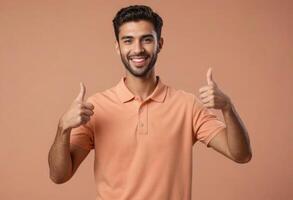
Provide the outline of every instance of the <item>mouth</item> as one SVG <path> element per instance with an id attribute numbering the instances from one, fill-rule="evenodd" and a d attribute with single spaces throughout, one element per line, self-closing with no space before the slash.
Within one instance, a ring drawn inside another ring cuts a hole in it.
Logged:
<path id="1" fill-rule="evenodd" d="M 148 58 L 147 56 L 132 56 L 134 57 L 130 57 L 130 61 L 136 66 L 140 67 L 145 65 L 146 61 Z"/>

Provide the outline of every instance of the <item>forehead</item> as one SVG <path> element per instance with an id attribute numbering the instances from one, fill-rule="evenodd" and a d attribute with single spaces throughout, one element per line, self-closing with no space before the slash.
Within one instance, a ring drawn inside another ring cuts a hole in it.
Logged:
<path id="1" fill-rule="evenodd" d="M 151 34 L 155 36 L 156 34 L 154 27 L 152 23 L 144 20 L 139 20 L 141 21 L 134 21 L 126 22 L 120 26 L 119 31 L 119 38 L 123 37 L 124 36 L 128 36 L 139 37 L 146 34 Z"/>

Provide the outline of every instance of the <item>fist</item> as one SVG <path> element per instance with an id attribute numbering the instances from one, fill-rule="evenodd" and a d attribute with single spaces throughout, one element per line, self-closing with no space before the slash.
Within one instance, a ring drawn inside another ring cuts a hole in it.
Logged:
<path id="1" fill-rule="evenodd" d="M 231 105 L 231 103 L 229 97 L 222 92 L 218 87 L 216 83 L 213 79 L 212 74 L 212 70 L 213 69 L 209 68 L 207 74 L 207 85 L 200 88 L 199 91 L 199 95 L 200 99 L 204 106 L 208 108 L 221 109 L 224 111 L 230 109 Z"/>
<path id="2" fill-rule="evenodd" d="M 93 112 L 94 106 L 90 103 L 84 102 L 85 92 L 86 94 L 86 89 L 83 83 L 80 83 L 80 91 L 78 95 L 72 103 L 70 107 L 62 116 L 60 120 L 61 126 L 62 126 L 64 130 L 78 127 L 79 126 L 86 123 L 90 120 L 90 117 L 95 113 Z"/>

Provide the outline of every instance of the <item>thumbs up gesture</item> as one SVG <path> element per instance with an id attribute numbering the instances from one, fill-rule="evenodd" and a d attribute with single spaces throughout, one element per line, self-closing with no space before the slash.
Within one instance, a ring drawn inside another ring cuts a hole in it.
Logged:
<path id="1" fill-rule="evenodd" d="M 199 94 L 201 100 L 205 107 L 209 108 L 220 109 L 223 111 L 229 110 L 231 107 L 231 102 L 228 96 L 223 93 L 218 87 L 216 83 L 213 78 L 212 74 L 212 70 L 213 69 L 209 68 L 207 74 L 207 85 L 200 88 L 199 90 L 200 96 Z"/>
<path id="2" fill-rule="evenodd" d="M 83 83 L 81 81 L 80 86 L 80 91 L 78 95 L 72 103 L 70 107 L 63 115 L 60 120 L 60 123 L 64 130 L 75 128 L 83 124 L 87 123 L 90 119 L 90 117 L 95 113 L 93 112 L 94 106 L 90 103 L 88 103 L 84 101 L 85 93 L 86 93 L 86 89 Z"/>

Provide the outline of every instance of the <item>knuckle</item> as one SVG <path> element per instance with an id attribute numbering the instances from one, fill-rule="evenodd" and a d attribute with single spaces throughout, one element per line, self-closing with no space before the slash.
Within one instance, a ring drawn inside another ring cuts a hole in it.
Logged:
<path id="1" fill-rule="evenodd" d="M 85 117 L 84 120 L 85 123 L 89 121 L 89 117 Z"/>
<path id="2" fill-rule="evenodd" d="M 200 93 L 201 91 L 201 93 L 205 91 L 206 90 L 205 87 L 201 87 L 199 90 Z"/>

